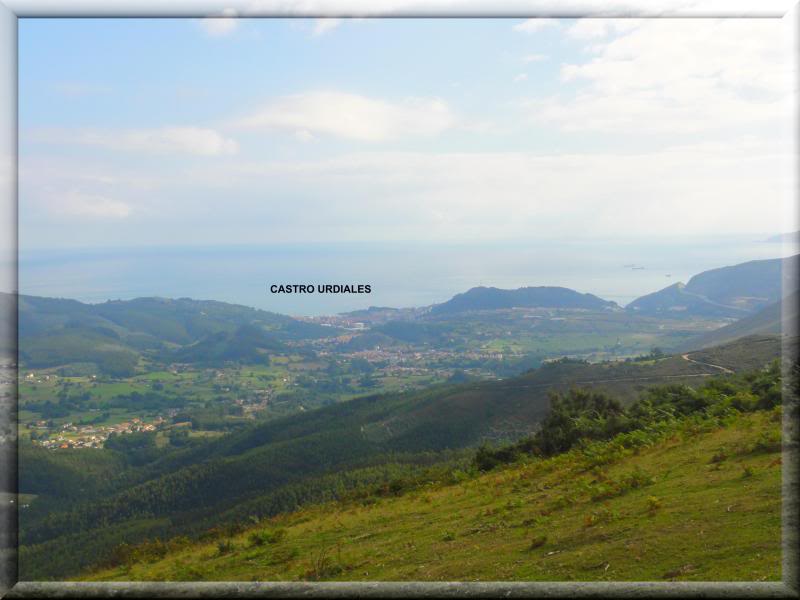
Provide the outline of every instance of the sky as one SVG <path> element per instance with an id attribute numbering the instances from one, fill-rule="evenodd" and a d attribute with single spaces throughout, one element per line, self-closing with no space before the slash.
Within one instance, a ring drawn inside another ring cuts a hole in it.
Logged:
<path id="1" fill-rule="evenodd" d="M 675 239 L 724 234 L 763 236 L 797 229 L 793 135 L 797 84 L 789 19 L 21 19 L 19 24 L 20 250 L 363 241 L 476 243 L 509 240 Z"/>
<path id="2" fill-rule="evenodd" d="M 16 276 L 17 240 L 15 235 L 17 219 L 16 153 L 17 149 L 16 138 L 17 125 L 16 102 L 16 88 L 10 85 L 0 85 L 0 230 L 4 231 L 0 238 L 0 292 L 10 292 L 17 288 Z M 15 49 L 16 43 L 16 18 L 0 4 L 0 82 L 10 82 L 15 78 L 17 65 Z M 0 310 L 0 319 L 6 318 Z"/>

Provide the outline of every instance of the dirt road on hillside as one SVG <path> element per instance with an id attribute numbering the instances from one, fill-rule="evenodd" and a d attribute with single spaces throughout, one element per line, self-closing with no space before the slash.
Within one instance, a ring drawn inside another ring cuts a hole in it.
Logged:
<path id="1" fill-rule="evenodd" d="M 689 353 L 681 355 L 684 360 L 700 365 L 717 369 L 727 374 L 734 374 L 734 371 L 722 366 L 703 362 L 695 360 L 689 357 Z"/>

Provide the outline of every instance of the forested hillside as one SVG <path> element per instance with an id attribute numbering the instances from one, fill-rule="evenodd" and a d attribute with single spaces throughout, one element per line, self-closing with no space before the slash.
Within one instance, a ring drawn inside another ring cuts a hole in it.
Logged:
<path id="1" fill-rule="evenodd" d="M 197 542 L 184 539 L 119 547 L 85 578 L 93 580 L 570 580 L 626 580 L 775 581 L 781 578 L 781 369 L 777 360 L 769 369 L 710 380 L 696 389 L 673 385 L 654 387 L 628 408 L 608 395 L 578 390 L 557 397 L 537 434 L 509 447 L 479 449 L 470 466 L 429 473 L 425 479 L 396 478 L 324 504 L 227 530 L 216 530 Z M 790 391 L 797 394 L 797 365 Z"/>
<path id="2" fill-rule="evenodd" d="M 468 311 L 485 310 L 493 310 L 517 307 L 536 307 L 598 310 L 620 308 L 613 302 L 604 300 L 592 294 L 587 293 L 583 294 L 570 289 L 561 287 L 541 286 L 537 287 L 526 287 L 513 290 L 506 290 L 495 288 L 479 287 L 473 288 L 443 303 L 435 305 L 430 309 L 430 314 L 438 315 Z"/>
<path id="3" fill-rule="evenodd" d="M 90 363 L 111 376 L 125 376 L 133 373 L 144 351 L 150 351 L 165 361 L 202 362 L 256 358 L 261 360 L 256 349 L 281 349 L 281 342 L 330 336 L 334 331 L 315 324 L 302 322 L 286 316 L 223 302 L 183 299 L 149 298 L 88 304 L 72 300 L 23 296 L 19 297 L 20 360 L 27 368 L 42 368 L 70 364 Z"/>
<path id="4" fill-rule="evenodd" d="M 624 407 L 650 386 L 665 383 L 697 386 L 721 372 L 718 367 L 678 356 L 655 356 L 625 363 L 590 364 L 572 360 L 555 361 L 513 380 L 435 387 L 422 392 L 375 395 L 246 428 L 238 432 L 183 448 L 157 448 L 154 433 L 130 434 L 103 451 L 89 450 L 60 454 L 26 445 L 21 446 L 20 492 L 39 496 L 21 512 L 21 539 L 26 577 L 36 578 L 69 574 L 95 561 L 119 544 L 180 535 L 197 535 L 214 526 L 227 526 L 296 509 L 306 504 L 339 497 L 356 488 L 392 477 L 413 477 L 432 464 L 464 461 L 465 452 L 481 443 L 507 443 L 533 433 L 550 408 L 550 394 L 580 387 L 608 394 Z M 761 350 L 764 363 L 780 354 L 778 338 Z M 718 351 L 720 355 L 741 356 L 742 346 L 731 345 Z M 98 474 L 89 486 L 82 472 Z"/>

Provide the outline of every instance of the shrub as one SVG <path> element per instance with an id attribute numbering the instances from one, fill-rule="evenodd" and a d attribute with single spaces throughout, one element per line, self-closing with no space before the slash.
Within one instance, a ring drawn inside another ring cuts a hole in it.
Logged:
<path id="1" fill-rule="evenodd" d="M 461 469 L 454 469 L 450 474 L 450 481 L 455 484 L 463 482 L 468 480 L 474 475 L 474 471 L 472 473 L 465 471 Z"/>
<path id="2" fill-rule="evenodd" d="M 623 486 L 626 491 L 630 489 L 636 489 L 654 484 L 654 478 L 650 475 L 638 467 L 636 467 L 633 472 L 628 474 L 623 477 Z"/>
<path id="3" fill-rule="evenodd" d="M 114 567 L 125 564 L 131 561 L 133 552 L 132 547 L 126 543 L 122 543 L 115 547 L 101 564 L 101 566 Z"/>
<path id="4" fill-rule="evenodd" d="M 580 447 L 579 458 L 588 471 L 615 463 L 627 456 L 670 435 L 675 439 L 691 438 L 737 422 L 739 427 L 750 428 L 753 421 L 738 419 L 738 414 L 760 410 L 772 411 L 768 417 L 778 421 L 781 417 L 781 369 L 779 361 L 774 361 L 768 368 L 755 372 L 710 379 L 697 390 L 685 385 L 662 385 L 649 388 L 629 408 L 623 408 L 619 402 L 603 394 L 587 390 L 572 389 L 566 394 L 552 393 L 550 410 L 534 435 L 512 445 L 499 448 L 480 447 L 474 457 L 473 464 L 478 470 L 487 471 L 525 456 L 549 457 Z M 594 499 L 601 499 L 653 483 L 652 478 L 635 473 L 616 484 L 612 482 L 597 490 Z M 760 452 L 776 452 L 780 450 L 779 435 L 764 435 L 751 450 Z M 710 461 L 718 465 L 728 457 L 728 451 L 722 448 Z M 800 383 L 800 366 L 792 371 Z"/>
<path id="5" fill-rule="evenodd" d="M 622 493 L 618 485 L 611 481 L 610 483 L 602 484 L 597 487 L 591 497 L 591 502 L 598 502 L 618 496 Z"/>
<path id="6" fill-rule="evenodd" d="M 752 447 L 751 451 L 755 453 L 769 453 L 780 452 L 782 449 L 782 437 L 780 431 L 775 431 L 771 430 L 761 433 L 754 443 Z"/>
<path id="7" fill-rule="evenodd" d="M 560 510 L 569 506 L 574 502 L 572 498 L 565 496 L 560 495 L 555 498 L 553 502 L 548 505 L 546 512 L 542 511 L 543 516 L 551 512 Z"/>
<path id="8" fill-rule="evenodd" d="M 584 527 L 587 528 L 592 527 L 598 524 L 608 522 L 613 520 L 614 516 L 612 512 L 605 508 L 600 508 L 584 517 Z"/>
<path id="9" fill-rule="evenodd" d="M 220 556 L 227 554 L 233 551 L 234 545 L 231 540 L 220 540 L 217 544 L 217 554 Z"/>
<path id="10" fill-rule="evenodd" d="M 489 471 L 502 464 L 512 463 L 519 458 L 519 450 L 514 446 L 508 446 L 497 449 L 493 449 L 485 445 L 481 445 L 477 451 L 473 461 L 474 466 L 480 471 Z"/>
<path id="11" fill-rule="evenodd" d="M 547 535 L 543 535 L 536 537 L 532 540 L 528 550 L 532 550 L 543 546 L 547 541 Z"/>
<path id="12" fill-rule="evenodd" d="M 276 529 L 264 533 L 264 538 L 267 543 L 271 544 L 275 544 L 279 542 L 285 538 L 286 532 L 284 529 Z"/>
<path id="13" fill-rule="evenodd" d="M 296 558 L 299 554 L 296 548 L 285 548 L 278 547 L 270 554 L 269 565 L 275 565 L 284 564 Z"/>
<path id="14" fill-rule="evenodd" d="M 155 562 L 164 558 L 170 549 L 168 544 L 158 539 L 151 541 L 146 541 L 134 547 L 130 555 L 133 562 Z"/>
<path id="15" fill-rule="evenodd" d="M 712 463 L 720 463 L 724 461 L 728 458 L 728 453 L 726 448 L 722 447 L 713 455 L 710 461 Z"/>
<path id="16" fill-rule="evenodd" d="M 750 392 L 744 391 L 740 391 L 731 398 L 731 405 L 738 410 L 744 412 L 751 412 L 755 410 L 759 403 L 759 398 Z"/>
<path id="17" fill-rule="evenodd" d="M 258 546 L 262 546 L 266 543 L 263 532 L 254 532 L 248 535 L 248 539 L 250 546 L 254 547 Z"/>
<path id="18" fill-rule="evenodd" d="M 317 581 L 329 578 L 341 573 L 343 569 L 338 563 L 333 561 L 330 555 L 330 547 L 321 547 L 312 560 L 311 568 L 306 574 L 306 579 Z M 339 552 L 339 548 L 337 545 L 337 555 Z"/>
<path id="19" fill-rule="evenodd" d="M 654 484 L 654 478 L 644 471 L 637 467 L 634 471 L 623 476 L 620 482 L 615 482 L 610 480 L 597 486 L 594 492 L 590 497 L 593 502 L 604 500 L 623 495 L 632 489 L 636 489 Z"/>
<path id="20" fill-rule="evenodd" d="M 586 469 L 592 469 L 612 464 L 620 461 L 625 455 L 624 446 L 613 443 L 604 443 L 602 444 L 594 444 L 587 446 L 582 450 L 585 457 Z"/>

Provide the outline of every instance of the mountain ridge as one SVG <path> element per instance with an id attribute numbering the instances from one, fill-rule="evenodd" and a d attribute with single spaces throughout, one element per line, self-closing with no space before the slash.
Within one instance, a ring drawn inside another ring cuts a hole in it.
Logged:
<path id="1" fill-rule="evenodd" d="M 440 315 L 477 310 L 492 310 L 514 308 L 558 308 L 604 310 L 620 308 L 615 302 L 605 300 L 589 293 L 581 293 L 569 288 L 557 286 L 530 286 L 509 290 L 492 287 L 472 287 L 465 292 L 456 295 L 444 303 L 433 305 L 430 310 L 430 315 Z"/>
<path id="2" fill-rule="evenodd" d="M 748 336 L 767 335 L 796 335 L 798 324 L 798 304 L 800 304 L 800 293 L 794 292 L 782 299 L 761 309 L 760 311 L 715 330 L 700 335 L 687 341 L 681 348 L 685 350 L 697 350 L 725 343 Z"/>
<path id="3" fill-rule="evenodd" d="M 695 275 L 685 284 L 679 282 L 635 299 L 624 308 L 629 311 L 647 315 L 690 316 L 741 318 L 757 312 L 768 305 L 778 301 L 784 295 L 798 288 L 797 271 L 800 255 L 781 258 L 756 260 L 708 270 Z"/>

